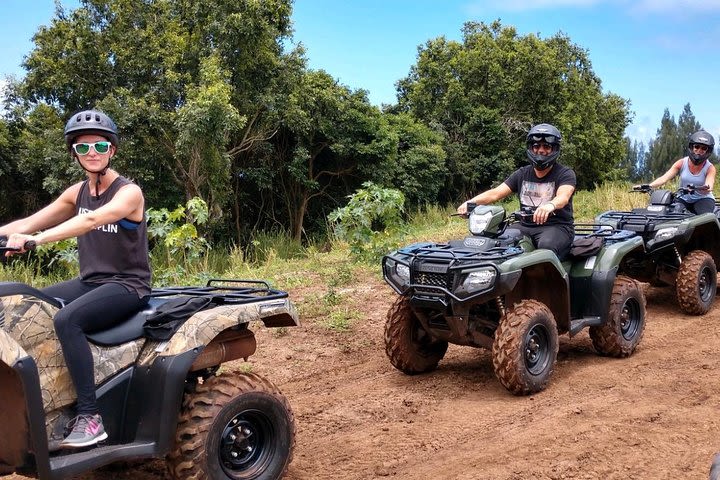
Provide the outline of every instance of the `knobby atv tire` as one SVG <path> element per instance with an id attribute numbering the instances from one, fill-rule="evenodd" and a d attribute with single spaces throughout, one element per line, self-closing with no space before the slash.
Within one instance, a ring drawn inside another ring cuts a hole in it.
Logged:
<path id="1" fill-rule="evenodd" d="M 707 313 L 711 307 L 716 296 L 717 284 L 717 268 L 711 255 L 701 250 L 694 250 L 687 254 L 683 260 L 678 271 L 676 283 L 676 290 L 677 298 L 680 308 L 684 313 L 692 315 L 701 315 Z"/>
<path id="2" fill-rule="evenodd" d="M 553 315 L 547 306 L 537 300 L 523 300 L 503 316 L 496 331 L 492 349 L 493 367 L 497 377 L 505 388 L 515 395 L 527 395 L 544 390 L 554 370 L 559 346 L 557 326 Z"/>
<path id="3" fill-rule="evenodd" d="M 602 355 L 621 358 L 632 354 L 643 336 L 646 320 L 646 300 L 640 284 L 636 281 L 626 276 L 618 276 L 613 284 L 607 321 L 604 325 L 591 327 L 589 333 L 594 347 L 598 353 Z"/>
<path id="4" fill-rule="evenodd" d="M 197 387 L 196 391 L 186 394 L 177 429 L 174 448 L 166 458 L 170 478 L 178 480 L 219 480 L 223 479 L 270 480 L 281 478 L 291 461 L 295 443 L 295 425 L 292 411 L 286 399 L 272 383 L 255 374 L 246 373 L 213 376 Z"/>
<path id="5" fill-rule="evenodd" d="M 392 365 L 397 369 L 408 375 L 416 374 L 434 370 L 447 351 L 448 342 L 434 339 L 425 331 L 411 308 L 408 297 L 399 297 L 388 311 L 384 332 L 385 350 Z"/>

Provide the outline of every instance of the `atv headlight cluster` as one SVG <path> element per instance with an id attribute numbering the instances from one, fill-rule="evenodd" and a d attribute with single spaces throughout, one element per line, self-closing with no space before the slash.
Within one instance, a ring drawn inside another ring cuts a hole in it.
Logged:
<path id="1" fill-rule="evenodd" d="M 494 283 L 496 275 L 496 270 L 492 268 L 487 268 L 469 273 L 463 282 L 463 286 L 468 293 L 486 289 L 486 288 Z"/>
<path id="2" fill-rule="evenodd" d="M 395 265 L 395 271 L 398 277 L 403 280 L 409 282 L 410 278 L 410 270 L 409 266 L 402 264 L 399 263 Z"/>
<path id="3" fill-rule="evenodd" d="M 493 211 L 487 211 L 487 212 L 479 214 L 472 213 L 469 218 L 469 229 L 471 233 L 475 235 L 479 235 L 483 233 L 489 224 L 493 217 Z"/>
<path id="4" fill-rule="evenodd" d="M 655 242 L 669 239 L 675 236 L 677 232 L 678 228 L 676 227 L 668 227 L 666 228 L 662 228 L 657 231 L 654 238 Z"/>
<path id="5" fill-rule="evenodd" d="M 398 293 L 402 293 L 406 289 L 410 282 L 410 267 L 391 258 L 385 258 L 383 265 L 383 270 L 385 279 Z"/>

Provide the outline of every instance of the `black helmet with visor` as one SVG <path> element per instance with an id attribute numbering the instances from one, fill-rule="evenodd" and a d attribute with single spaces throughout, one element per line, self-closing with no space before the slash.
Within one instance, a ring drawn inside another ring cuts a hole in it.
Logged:
<path id="1" fill-rule="evenodd" d="M 526 138 L 526 152 L 527 156 L 534 168 L 538 170 L 545 170 L 554 164 L 560 154 L 562 136 L 559 130 L 555 126 L 544 123 L 533 126 L 529 131 Z M 547 155 L 543 155 L 533 151 L 533 146 L 541 142 L 543 142 L 551 146 L 551 153 Z"/>
<path id="2" fill-rule="evenodd" d="M 714 145 L 715 145 L 713 136 L 704 130 L 700 130 L 690 135 L 688 143 L 688 155 L 693 163 L 698 166 L 710 157 L 714 150 Z M 694 149 L 695 145 L 702 145 L 708 147 L 704 153 L 696 153 Z"/>

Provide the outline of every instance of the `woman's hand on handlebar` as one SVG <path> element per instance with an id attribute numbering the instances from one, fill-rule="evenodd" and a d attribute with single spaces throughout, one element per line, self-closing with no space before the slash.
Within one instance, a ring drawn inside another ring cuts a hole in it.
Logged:
<path id="1" fill-rule="evenodd" d="M 37 244 L 37 240 L 35 236 L 15 233 L 9 236 L 5 245 L 6 250 L 5 252 L 5 256 L 11 256 L 11 255 L 24 253 L 29 250 L 33 250 Z"/>

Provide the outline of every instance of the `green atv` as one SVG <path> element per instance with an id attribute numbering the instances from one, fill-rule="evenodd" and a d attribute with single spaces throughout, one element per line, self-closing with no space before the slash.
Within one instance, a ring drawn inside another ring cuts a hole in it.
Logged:
<path id="1" fill-rule="evenodd" d="M 682 312 L 693 315 L 702 315 L 709 311 L 715 299 L 717 287 L 717 265 L 720 260 L 720 224 L 717 213 L 694 214 L 686 210 L 677 199 L 679 194 L 691 192 L 699 188 L 688 185 L 675 192 L 662 189 L 652 191 L 647 184 L 633 190 L 650 194 L 649 206 L 628 211 L 607 211 L 596 217 L 596 223 L 609 225 L 614 228 L 634 231 L 644 239 L 645 250 L 636 250 L 627 255 L 620 264 L 620 273 L 658 287 L 674 287 L 677 300 Z"/>
<path id="2" fill-rule="evenodd" d="M 435 369 L 445 354 L 449 343 L 491 349 L 495 374 L 503 386 L 516 395 L 532 394 L 545 388 L 555 367 L 560 334 L 576 335 L 587 326 L 595 349 L 602 355 L 624 357 L 631 355 L 641 340 L 645 328 L 646 302 L 639 282 L 618 274 L 619 265 L 629 253 L 643 249 L 642 238 L 631 232 L 593 225 L 578 225 L 571 259 L 561 262 L 551 250 L 534 248 L 531 241 L 518 230 L 506 227 L 523 218 L 532 218 L 532 211 L 515 212 L 508 220 L 502 206 L 468 206 L 468 219 L 471 236 L 446 243 L 417 243 L 387 254 L 382 261 L 384 280 L 400 295 L 388 312 L 384 335 L 386 352 L 393 366 L 406 374 L 417 374 Z"/>

